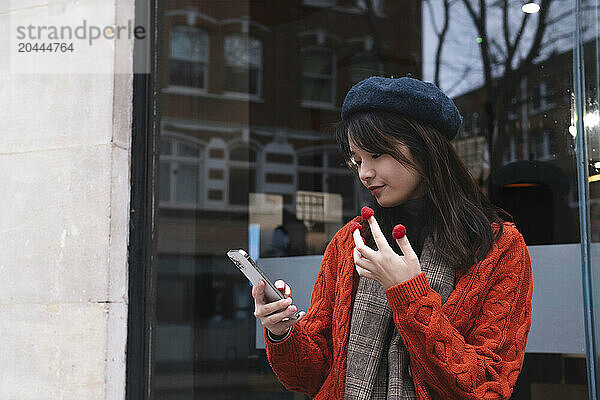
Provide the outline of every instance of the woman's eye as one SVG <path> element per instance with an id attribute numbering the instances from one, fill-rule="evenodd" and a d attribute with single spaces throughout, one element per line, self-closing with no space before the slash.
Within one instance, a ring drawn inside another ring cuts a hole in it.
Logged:
<path id="1" fill-rule="evenodd" d="M 353 163 L 358 166 L 362 165 L 361 164 L 361 161 L 356 161 L 353 157 L 352 159 Z M 376 154 L 372 155 L 372 158 L 375 159 L 379 158 L 382 154 Z"/>

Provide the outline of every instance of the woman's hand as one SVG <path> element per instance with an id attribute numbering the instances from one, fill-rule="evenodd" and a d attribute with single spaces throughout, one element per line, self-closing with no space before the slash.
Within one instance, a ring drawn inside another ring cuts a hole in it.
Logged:
<path id="1" fill-rule="evenodd" d="M 264 295 L 265 281 L 262 279 L 260 283 L 252 288 L 252 295 L 255 301 L 255 309 L 254 316 L 260 320 L 263 326 L 269 330 L 273 335 L 282 336 L 286 334 L 289 328 L 300 320 L 305 314 L 305 312 L 300 312 L 300 316 L 297 320 L 288 318 L 297 312 L 297 307 L 292 304 L 291 293 L 291 288 L 281 280 L 275 281 L 275 286 L 284 294 L 285 298 L 271 303 L 266 303 Z"/>
<path id="2" fill-rule="evenodd" d="M 365 245 L 360 235 L 360 230 L 357 229 L 353 231 L 353 235 L 355 246 L 353 253 L 357 270 L 360 276 L 377 280 L 386 290 L 391 287 L 413 278 L 421 273 L 420 263 L 405 234 L 398 238 L 396 240 L 404 256 L 399 255 L 390 247 L 373 215 L 366 220 L 368 221 L 375 241 L 378 247 L 378 252 Z"/>

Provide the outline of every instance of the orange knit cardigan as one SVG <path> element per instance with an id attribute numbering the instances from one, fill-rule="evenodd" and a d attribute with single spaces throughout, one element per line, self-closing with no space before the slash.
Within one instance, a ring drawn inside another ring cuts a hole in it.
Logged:
<path id="1" fill-rule="evenodd" d="M 402 336 L 410 355 L 410 365 L 418 399 L 509 399 L 522 366 L 525 347 L 531 321 L 532 274 L 530 257 L 523 238 L 512 223 L 505 223 L 503 233 L 484 260 L 471 267 L 468 271 L 457 271 L 454 290 L 445 304 L 441 304 L 440 296 L 430 286 L 424 273 L 386 290 L 386 295 L 392 311 L 395 324 Z M 281 382 L 290 390 L 302 392 L 316 399 L 344 399 L 347 349 L 352 306 L 359 279 L 354 267 L 352 252 L 354 245 L 349 222 L 336 233 L 326 249 L 311 297 L 311 304 L 304 318 L 294 326 L 286 339 L 276 343 L 270 341 L 265 333 L 266 350 L 270 364 Z M 355 221 L 362 222 L 362 217 L 356 217 Z"/>

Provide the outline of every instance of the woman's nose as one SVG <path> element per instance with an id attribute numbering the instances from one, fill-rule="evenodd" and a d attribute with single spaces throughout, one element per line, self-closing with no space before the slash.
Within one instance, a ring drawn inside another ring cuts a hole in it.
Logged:
<path id="1" fill-rule="evenodd" d="M 362 168 L 362 164 L 360 170 L 359 174 L 359 178 L 364 182 L 365 182 L 375 176 L 375 172 L 373 168 L 367 166 Z"/>

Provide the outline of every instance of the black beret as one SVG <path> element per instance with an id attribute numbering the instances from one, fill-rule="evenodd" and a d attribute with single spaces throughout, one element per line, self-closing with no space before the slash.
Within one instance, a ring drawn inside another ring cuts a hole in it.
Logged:
<path id="1" fill-rule="evenodd" d="M 451 141 L 456 135 L 463 120 L 453 101 L 434 84 L 409 77 L 393 78 L 377 77 L 373 76 L 363 80 L 354 85 L 347 94 L 342 106 L 342 119 L 346 119 L 352 114 L 359 111 L 378 110 L 397 113 L 430 124 Z"/>

